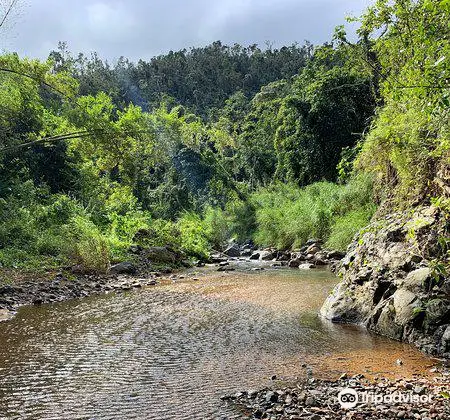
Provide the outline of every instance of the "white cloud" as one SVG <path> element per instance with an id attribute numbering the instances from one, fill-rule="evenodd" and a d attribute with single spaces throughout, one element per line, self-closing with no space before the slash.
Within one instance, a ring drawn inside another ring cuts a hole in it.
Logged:
<path id="1" fill-rule="evenodd" d="M 12 38 L 8 49 L 17 51 L 22 55 L 45 57 L 51 49 L 56 48 L 58 41 L 67 41 L 69 48 L 75 53 L 97 51 L 102 57 L 113 59 L 123 55 L 134 60 L 141 58 L 148 59 L 154 55 L 193 46 L 203 46 L 217 40 L 228 44 L 239 43 L 247 45 L 256 43 L 262 45 L 267 41 L 273 41 L 275 46 L 285 45 L 297 41 L 301 43 L 306 39 L 314 43 L 321 43 L 330 39 L 334 27 L 343 23 L 347 13 L 352 12 L 359 14 L 371 0 L 25 0 L 31 5 L 23 12 L 23 22 L 16 26 L 17 37 Z"/>
<path id="2" fill-rule="evenodd" d="M 126 35 L 129 35 L 134 25 L 136 25 L 136 21 L 132 13 L 132 8 L 127 8 L 125 4 L 120 2 L 114 3 L 97 2 L 86 6 L 87 15 L 87 19 L 89 26 L 89 31 L 101 38 L 107 39 L 116 38 Z"/>

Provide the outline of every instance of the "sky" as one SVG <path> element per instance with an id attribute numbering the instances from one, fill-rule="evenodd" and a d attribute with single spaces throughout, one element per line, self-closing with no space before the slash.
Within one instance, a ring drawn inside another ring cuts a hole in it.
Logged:
<path id="1" fill-rule="evenodd" d="M 88 54 L 95 51 L 103 58 L 113 61 L 122 56 L 135 60 L 142 59 L 146 60 L 156 55 L 194 46 L 203 46 L 220 39 L 225 44 L 239 43 L 243 45 L 258 44 L 263 47 L 267 41 L 277 47 L 307 40 L 317 45 L 330 39 L 335 26 L 345 23 L 345 16 L 358 15 L 370 4 L 370 0 L 85 0 L 19 0 L 21 7 L 0 36 L 0 50 L 15 51 L 24 56 L 45 59 L 50 51 L 56 49 L 59 41 L 66 41 L 71 52 Z M 0 0 L 0 4 L 10 0 Z"/>

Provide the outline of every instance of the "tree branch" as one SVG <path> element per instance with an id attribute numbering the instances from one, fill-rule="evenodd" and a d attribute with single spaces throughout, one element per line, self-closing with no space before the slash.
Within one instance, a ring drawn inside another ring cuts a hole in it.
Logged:
<path id="1" fill-rule="evenodd" d="M 12 0 L 7 9 L 3 17 L 0 22 L 0 28 L 4 25 L 7 20 L 8 17 L 11 13 L 15 5 L 17 4 L 18 0 Z"/>

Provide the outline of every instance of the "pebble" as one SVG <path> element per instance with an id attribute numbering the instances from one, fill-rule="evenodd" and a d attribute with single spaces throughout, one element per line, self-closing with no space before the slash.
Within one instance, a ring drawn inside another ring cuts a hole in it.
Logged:
<path id="1" fill-rule="evenodd" d="M 328 381 L 312 378 L 299 382 L 294 386 L 277 389 L 265 389 L 258 391 L 244 392 L 243 396 L 239 398 L 230 397 L 229 401 L 245 412 L 250 408 L 254 418 L 281 420 L 287 419 L 334 420 L 347 420 L 398 419 L 445 420 L 450 419 L 450 405 L 441 393 L 443 389 L 448 389 L 448 377 L 441 371 L 441 375 L 430 380 L 423 378 L 392 381 L 388 379 L 379 377 L 376 383 L 372 383 L 361 375 L 353 375 L 349 381 L 348 375 L 341 375 L 340 379 L 333 381 Z M 413 395 L 432 395 L 431 400 L 426 402 L 403 401 L 399 403 L 387 403 L 374 405 L 370 403 L 364 404 L 360 403 L 349 411 L 341 407 L 336 396 L 343 388 L 350 387 L 360 392 L 364 391 L 376 394 L 409 393 L 413 390 Z"/>

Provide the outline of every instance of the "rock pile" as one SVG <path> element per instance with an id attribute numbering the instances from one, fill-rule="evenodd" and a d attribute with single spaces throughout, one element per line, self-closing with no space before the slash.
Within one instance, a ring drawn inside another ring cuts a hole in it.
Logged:
<path id="1" fill-rule="evenodd" d="M 317 380 L 313 378 L 293 386 L 274 389 L 250 390 L 222 397 L 222 399 L 237 407 L 247 418 L 260 419 L 288 419 L 292 420 L 305 419 L 313 420 L 330 419 L 353 419 L 357 420 L 374 419 L 418 419 L 429 420 L 433 419 L 446 420 L 450 417 L 449 381 L 447 373 L 443 373 L 432 381 L 424 379 L 410 381 L 406 380 L 393 381 L 386 379 L 381 379 L 376 384 L 364 379 L 363 375 L 356 375 L 350 378 L 343 374 L 340 380 L 332 381 Z M 340 401 L 346 401 L 345 389 L 351 389 L 357 396 L 355 407 L 349 408 L 344 408 Z"/>
<path id="2" fill-rule="evenodd" d="M 344 257 L 345 253 L 333 250 L 331 251 L 322 249 L 322 242 L 318 239 L 310 239 L 302 248 L 293 251 L 279 250 L 273 248 L 257 249 L 251 241 L 249 241 L 242 245 L 234 243 L 230 245 L 221 253 L 216 253 L 211 256 L 211 263 L 219 263 L 235 258 L 244 258 L 252 260 L 267 261 L 278 262 L 277 266 L 287 266 L 291 268 L 310 269 L 319 266 L 329 265 L 332 269 L 336 266 L 338 261 Z"/>

